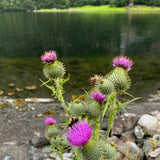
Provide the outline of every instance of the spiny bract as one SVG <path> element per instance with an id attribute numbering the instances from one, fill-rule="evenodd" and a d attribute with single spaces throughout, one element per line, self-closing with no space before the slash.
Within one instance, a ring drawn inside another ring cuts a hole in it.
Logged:
<path id="1" fill-rule="evenodd" d="M 82 116 L 86 114 L 86 107 L 84 103 L 80 102 L 73 102 L 70 106 L 70 110 L 73 115 L 76 116 Z"/>
<path id="2" fill-rule="evenodd" d="M 110 80 L 106 79 L 101 80 L 103 81 L 98 82 L 98 83 L 97 87 L 99 91 L 103 94 L 108 95 L 112 93 L 114 89 L 114 85 L 113 84 Z"/>
<path id="3" fill-rule="evenodd" d="M 69 144 L 68 140 L 67 140 L 63 138 L 57 137 L 53 137 L 55 138 L 52 138 L 50 142 L 51 142 L 51 145 L 53 145 L 57 147 L 58 146 L 63 146 L 64 147 L 69 146 Z"/>
<path id="4" fill-rule="evenodd" d="M 114 85 L 114 88 L 117 89 L 122 90 L 126 90 L 130 88 L 131 81 L 127 73 L 124 69 L 120 68 L 117 68 L 113 70 L 110 74 L 106 76 L 107 79 L 111 81 Z"/>
<path id="5" fill-rule="evenodd" d="M 46 129 L 45 134 L 46 138 L 51 139 L 53 137 L 57 136 L 59 133 L 59 131 L 55 125 L 49 125 Z"/>
<path id="6" fill-rule="evenodd" d="M 117 154 L 116 148 L 111 145 L 112 144 L 107 143 L 103 143 L 103 154 L 104 158 L 111 160 L 116 160 Z"/>
<path id="7" fill-rule="evenodd" d="M 100 142 L 91 140 L 88 144 L 89 145 L 84 145 L 81 151 L 81 152 L 83 159 L 84 160 L 101 160 L 103 156 L 103 146 Z"/>
<path id="8" fill-rule="evenodd" d="M 64 64 L 60 62 L 56 60 L 56 61 L 50 64 L 46 63 L 44 66 L 43 71 L 44 76 L 49 79 L 52 79 L 58 77 L 62 78 L 63 77 L 65 73 L 65 69 L 63 65 Z"/>
<path id="9" fill-rule="evenodd" d="M 91 102 L 90 101 L 87 105 L 86 114 L 87 115 L 89 119 L 97 119 L 101 116 L 102 112 L 102 107 L 100 103 L 95 100 Z"/>

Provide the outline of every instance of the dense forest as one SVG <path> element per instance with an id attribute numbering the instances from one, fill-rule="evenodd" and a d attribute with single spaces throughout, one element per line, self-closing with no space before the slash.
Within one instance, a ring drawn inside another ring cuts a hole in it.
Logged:
<path id="1" fill-rule="evenodd" d="M 0 11 L 18 11 L 16 10 L 22 11 L 39 9 L 44 8 L 58 8 L 62 9 L 75 7 L 87 5 L 93 5 L 97 6 L 102 5 L 107 5 L 120 7 L 125 6 L 132 5 L 143 5 L 156 6 L 160 6 L 160 0 L 0 0 Z"/>

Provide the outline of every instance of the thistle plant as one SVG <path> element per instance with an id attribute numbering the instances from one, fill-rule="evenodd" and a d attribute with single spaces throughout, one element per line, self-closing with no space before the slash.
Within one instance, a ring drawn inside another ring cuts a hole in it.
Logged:
<path id="1" fill-rule="evenodd" d="M 104 76 L 95 75 L 89 79 L 92 86 L 91 90 L 83 95 L 83 98 L 80 96 L 69 102 L 66 102 L 63 93 L 63 85 L 69 80 L 70 76 L 65 79 L 65 68 L 62 62 L 57 60 L 57 56 L 55 51 L 48 51 L 41 56 L 41 60 L 45 63 L 43 70 L 44 75 L 48 80 L 45 82 L 41 80 L 42 83 L 53 92 L 53 96 L 54 96 L 60 101 L 64 108 L 68 116 L 69 125 L 63 124 L 64 128 L 68 128 L 65 139 L 60 137 L 60 132 L 58 128 L 55 124 L 56 120 L 50 117 L 45 120 L 45 124 L 47 125 L 45 136 L 50 140 L 51 144 L 51 148 L 55 153 L 56 151 L 62 160 L 63 160 L 63 153 L 65 149 L 72 148 L 74 157 L 75 160 L 115 160 L 117 152 L 116 148 L 109 143 L 107 141 L 115 115 L 118 114 L 120 109 L 125 109 L 126 105 L 138 99 L 126 92 L 129 88 L 131 84 L 131 80 L 127 72 L 131 70 L 133 63 L 129 58 L 123 56 L 117 57 L 113 59 L 113 65 L 115 68 L 109 73 Z M 104 141 L 100 132 L 100 124 L 106 114 L 108 118 L 108 126 Z M 121 103 L 118 98 L 122 93 L 133 98 L 129 101 Z"/>

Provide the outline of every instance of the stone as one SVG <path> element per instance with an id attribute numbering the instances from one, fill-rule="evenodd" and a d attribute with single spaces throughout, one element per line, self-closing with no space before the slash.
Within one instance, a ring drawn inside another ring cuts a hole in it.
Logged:
<path id="1" fill-rule="evenodd" d="M 117 154 L 117 156 L 116 160 L 121 160 L 123 156 L 119 151 Z"/>
<path id="2" fill-rule="evenodd" d="M 12 142 L 3 142 L 3 144 L 8 145 L 16 145 L 16 142 L 14 141 L 10 141 Z"/>
<path id="3" fill-rule="evenodd" d="M 155 150 L 155 149 L 160 148 L 160 135 L 154 135 L 153 138 L 148 138 L 148 139 L 144 141 L 143 148 L 144 152 L 146 155 L 147 157 L 150 153 L 151 152 Z"/>
<path id="4" fill-rule="evenodd" d="M 108 126 L 108 119 L 104 118 L 102 122 L 100 128 L 101 126 L 101 129 L 106 131 Z"/>
<path id="5" fill-rule="evenodd" d="M 160 156 L 160 148 L 158 148 L 148 154 L 149 157 L 154 158 L 158 158 L 156 157 Z"/>
<path id="6" fill-rule="evenodd" d="M 111 135 L 121 135 L 122 134 L 124 129 L 123 124 L 124 126 L 124 121 L 122 117 L 123 116 L 116 116 L 114 119 L 114 120 L 111 131 Z"/>
<path id="7" fill-rule="evenodd" d="M 128 113 L 124 114 L 123 116 L 125 120 L 124 123 L 124 131 L 127 131 L 133 129 L 137 123 L 140 117 L 139 115 Z"/>
<path id="8" fill-rule="evenodd" d="M 160 112 L 157 110 L 150 112 L 150 116 L 151 115 L 155 117 L 160 114 Z"/>
<path id="9" fill-rule="evenodd" d="M 72 153 L 64 153 L 63 155 L 63 159 L 66 160 L 73 160 Z M 60 160 L 62 159 L 58 156 L 57 155 L 56 160 Z"/>
<path id="10" fill-rule="evenodd" d="M 123 144 L 120 148 L 120 152 L 124 154 L 126 158 L 127 156 L 128 158 L 129 159 L 143 159 L 143 155 L 144 157 L 142 150 L 133 142 L 131 142 L 127 141 L 127 142 Z"/>
<path id="11" fill-rule="evenodd" d="M 12 160 L 12 157 L 10 156 L 5 156 L 4 160 Z"/>
<path id="12" fill-rule="evenodd" d="M 50 142 L 43 136 L 34 136 L 31 141 L 31 143 L 32 143 L 34 147 L 40 147 L 50 144 Z"/>
<path id="13" fill-rule="evenodd" d="M 108 142 L 112 144 L 114 142 L 119 149 L 122 145 L 123 143 L 123 141 L 121 141 L 118 137 L 114 136 L 110 137 L 107 139 L 107 143 Z"/>
<path id="14" fill-rule="evenodd" d="M 29 152 L 28 150 L 29 154 L 35 154 L 37 152 L 37 148 L 36 148 L 32 146 L 31 145 Z"/>
<path id="15" fill-rule="evenodd" d="M 130 130 L 132 130 L 135 126 L 136 125 L 138 120 L 138 119 L 141 117 L 135 114 L 128 113 L 120 116 L 116 116 L 113 123 L 112 130 L 111 134 L 114 135 L 120 135 L 124 132 Z"/>
<path id="16" fill-rule="evenodd" d="M 134 130 L 132 130 L 122 133 L 121 138 L 122 141 L 127 142 L 125 141 L 130 141 L 135 142 L 135 139 Z"/>
<path id="17" fill-rule="evenodd" d="M 36 154 L 33 156 L 33 160 L 42 160 L 44 159 L 40 156 L 42 155 Z"/>
<path id="18" fill-rule="evenodd" d="M 143 138 L 145 134 L 142 127 L 138 125 L 138 126 L 135 127 L 134 132 L 135 135 L 137 139 L 143 139 Z"/>
<path id="19" fill-rule="evenodd" d="M 57 155 L 56 152 L 54 152 L 50 154 L 49 157 L 49 158 L 53 158 L 56 159 Z"/>
<path id="20" fill-rule="evenodd" d="M 150 135 L 150 136 L 159 132 L 160 130 L 160 125 L 158 123 L 157 119 L 155 117 L 148 114 L 144 114 L 146 115 L 142 115 L 138 122 L 139 125 L 143 128 L 145 135 Z"/>

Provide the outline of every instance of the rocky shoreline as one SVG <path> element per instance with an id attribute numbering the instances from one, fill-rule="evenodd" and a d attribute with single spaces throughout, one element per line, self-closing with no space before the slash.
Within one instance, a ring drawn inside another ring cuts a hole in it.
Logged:
<path id="1" fill-rule="evenodd" d="M 6 101 L 5 99 L 1 99 L 0 112 L 0 154 L 0 160 L 55 160 L 59 160 L 58 156 L 47 149 L 49 147 L 49 143 L 44 136 L 44 132 L 46 127 L 44 123 L 44 119 L 49 116 L 54 117 L 57 121 L 57 123 L 63 123 L 66 115 L 61 104 L 53 100 L 53 102 L 44 103 L 36 101 L 28 102 L 21 100 Z M 110 139 L 109 137 L 110 142 L 117 146 L 120 152 L 119 152 L 117 160 L 125 160 L 136 159 L 129 156 L 138 156 L 139 159 L 156 160 L 160 159 L 160 137 L 159 132 L 160 128 L 159 123 L 160 125 L 160 104 L 158 100 L 157 101 L 138 103 L 133 103 L 127 106 L 127 113 L 121 112 L 121 115 L 116 117 L 113 126 Z M 105 118 L 101 126 L 102 130 L 106 130 L 107 126 L 107 121 Z M 64 155 L 66 160 L 70 159 L 71 153 L 65 153 Z M 144 149 L 144 145 L 150 148 Z M 147 153 L 148 157 L 147 156 L 143 153 Z"/>

